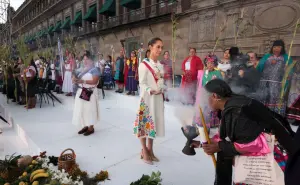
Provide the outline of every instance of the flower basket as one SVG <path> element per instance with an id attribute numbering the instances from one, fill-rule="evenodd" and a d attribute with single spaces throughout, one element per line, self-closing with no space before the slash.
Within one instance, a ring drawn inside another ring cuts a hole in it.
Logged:
<path id="1" fill-rule="evenodd" d="M 69 149 L 67 149 L 63 151 L 58 159 L 58 169 L 60 170 L 64 169 L 68 174 L 72 168 L 76 163 L 76 157 L 75 153 L 73 149 L 67 148 Z M 68 151 L 70 151 L 73 153 L 64 153 Z"/>

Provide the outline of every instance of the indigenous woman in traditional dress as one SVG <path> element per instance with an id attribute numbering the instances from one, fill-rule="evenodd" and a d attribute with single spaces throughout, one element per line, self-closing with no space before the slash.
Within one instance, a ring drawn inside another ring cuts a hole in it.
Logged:
<path id="1" fill-rule="evenodd" d="M 169 51 L 165 51 L 164 54 L 164 58 L 161 62 L 161 63 L 164 67 L 164 82 L 166 87 L 168 88 L 172 88 L 172 82 L 173 78 L 172 80 L 173 75 L 172 68 L 172 59 L 171 61 Z M 168 94 L 167 91 L 164 95 L 164 100 L 168 102 L 169 100 L 167 94 Z"/>
<path id="2" fill-rule="evenodd" d="M 223 54 L 223 60 L 222 58 L 220 62 L 219 60 L 218 66 L 217 66 L 219 70 L 220 70 L 223 77 L 224 79 L 225 77 L 225 76 L 228 70 L 230 70 L 231 67 L 230 62 L 230 58 L 229 49 L 226 49 Z"/>
<path id="3" fill-rule="evenodd" d="M 293 121 L 292 124 L 296 126 L 299 126 L 300 124 L 300 63 L 298 62 L 297 62 L 294 68 L 294 71 L 293 71 L 289 94 L 287 110 L 287 118 L 292 120 Z"/>
<path id="4" fill-rule="evenodd" d="M 191 104 L 193 105 L 195 101 L 196 95 L 197 78 L 198 70 L 203 70 L 203 64 L 201 60 L 197 55 L 196 57 L 196 49 L 194 48 L 190 48 L 189 52 L 190 56 L 185 59 L 182 64 L 182 68 L 183 74 L 181 86 L 183 95 L 185 98 L 182 103 L 187 104 Z"/>
<path id="5" fill-rule="evenodd" d="M 32 59 L 30 64 L 28 68 L 26 69 L 26 73 L 25 73 L 27 86 L 27 91 L 28 109 L 32 109 L 35 108 L 36 104 L 36 96 L 35 98 L 36 93 L 37 77 L 37 68 L 33 59 Z"/>
<path id="6" fill-rule="evenodd" d="M 199 107 L 200 105 L 202 109 L 205 117 L 205 121 L 207 125 L 206 125 L 209 131 L 210 128 L 218 127 L 220 121 L 218 117 L 218 113 L 216 111 L 212 111 L 209 107 L 208 105 L 202 105 L 200 102 L 202 89 L 210 80 L 217 79 L 222 79 L 221 71 L 217 70 L 216 68 L 218 65 L 218 60 L 217 56 L 213 55 L 209 55 L 205 57 L 204 62 L 205 66 L 205 70 L 199 70 L 198 75 L 198 85 L 196 101 L 195 108 L 196 109 L 193 124 L 195 124 L 202 127 L 202 122 L 201 118 L 199 114 Z"/>
<path id="7" fill-rule="evenodd" d="M 83 134 L 87 136 L 94 133 L 94 125 L 100 121 L 100 110 L 98 98 L 98 89 L 96 88 L 101 74 L 98 68 L 93 66 L 93 62 L 90 57 L 90 54 L 87 50 L 84 56 L 84 68 L 82 72 L 76 77 L 78 78 L 73 77 L 73 82 L 79 85 L 79 87 L 76 94 L 74 107 L 73 118 L 73 124 L 82 129 L 77 134 Z"/>
<path id="8" fill-rule="evenodd" d="M 164 88 L 163 71 L 163 67 L 158 60 L 158 58 L 161 54 L 163 48 L 163 44 L 161 38 L 153 38 L 148 44 L 150 51 L 150 55 L 149 60 L 144 60 L 139 66 L 139 72 L 140 98 L 139 106 L 138 110 L 137 117 L 134 123 L 134 134 L 140 139 L 142 147 L 141 157 L 145 163 L 152 165 L 154 161 L 158 162 L 159 161 L 157 157 L 155 157 L 153 149 L 153 140 L 157 137 L 162 137 L 165 135 L 164 116 L 164 107 L 163 94 Z"/>
<path id="9" fill-rule="evenodd" d="M 286 110 L 287 98 L 281 99 L 282 82 L 286 67 L 293 62 L 292 61 L 291 58 L 288 62 L 288 55 L 286 54 L 284 42 L 282 40 L 278 40 L 273 43 L 270 53 L 265 55 L 260 61 L 256 69 L 261 73 L 261 78 L 259 87 L 258 92 L 259 100 L 272 110 L 280 114 L 285 117 Z M 285 90 L 288 86 L 288 83 L 287 82 L 284 86 Z"/>
<path id="10" fill-rule="evenodd" d="M 137 56 L 135 51 L 133 51 L 132 50 L 130 59 L 127 59 L 126 63 L 125 64 L 125 69 L 124 76 L 126 88 L 127 92 L 128 91 L 127 95 L 135 95 L 135 91 L 137 91 L 138 77 L 138 61 Z"/>
<path id="11" fill-rule="evenodd" d="M 123 93 L 124 89 L 124 59 L 125 61 L 124 56 L 124 52 L 123 48 L 120 52 L 120 56 L 117 58 L 116 63 L 116 70 L 114 78 L 115 79 L 118 86 L 118 89 L 115 91 L 118 93 Z"/>
<path id="12" fill-rule="evenodd" d="M 62 91 L 65 93 L 67 93 L 66 96 L 72 96 L 73 89 L 72 78 L 72 71 L 73 71 L 75 66 L 74 65 L 74 59 L 72 53 L 69 53 L 68 58 L 68 60 L 66 61 L 64 65 L 65 71 L 64 75 Z"/>
<path id="13" fill-rule="evenodd" d="M 112 71 L 112 67 L 111 62 L 112 62 L 112 58 L 109 54 L 107 57 L 107 61 L 104 64 L 103 79 L 104 80 L 103 85 L 107 87 L 107 88 L 113 85 Z"/>

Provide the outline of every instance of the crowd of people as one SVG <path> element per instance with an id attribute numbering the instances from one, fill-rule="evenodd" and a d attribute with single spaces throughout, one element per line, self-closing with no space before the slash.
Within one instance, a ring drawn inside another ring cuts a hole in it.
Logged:
<path id="1" fill-rule="evenodd" d="M 198 142 L 194 142 L 191 146 L 202 147 L 209 156 L 217 153 L 216 180 L 215 185 L 231 185 L 233 160 L 235 156 L 246 154 L 259 153 L 264 143 L 263 133 L 274 133 L 279 142 L 275 145 L 279 149 L 280 162 L 287 161 L 286 153 L 290 157 L 296 156 L 299 151 L 297 144 L 294 139 L 296 135 L 291 128 L 287 120 L 298 126 L 300 122 L 300 103 L 299 80 L 300 66 L 298 62 L 288 74 L 288 78 L 283 80 L 288 68 L 293 63 L 292 59 L 286 54 L 285 45 L 282 40 L 278 40 L 273 43 L 272 49 L 259 60 L 257 54 L 251 51 L 243 55 L 236 46 L 224 51 L 223 57 L 219 59 L 214 53 L 210 53 L 202 60 L 196 55 L 196 48 L 190 48 L 189 55 L 182 63 L 182 80 L 180 88 L 183 104 L 193 105 L 197 108 L 202 106 L 208 130 L 214 127 L 219 127 L 219 132 L 210 144 Z M 36 88 L 41 80 L 46 81 L 53 91 L 75 97 L 73 117 L 73 124 L 79 127 L 79 133 L 88 136 L 95 132 L 94 127 L 100 120 L 100 109 L 97 88 L 113 88 L 117 84 L 116 93 L 122 93 L 126 90 L 126 95 L 134 96 L 139 92 L 140 98 L 136 117 L 133 127 L 133 133 L 141 140 L 141 159 L 147 164 L 151 165 L 159 160 L 154 151 L 154 138 L 165 136 L 164 109 L 164 101 L 169 101 L 168 88 L 172 87 L 173 80 L 172 62 L 169 51 L 163 52 L 163 41 L 159 38 L 152 38 L 148 44 L 148 49 L 143 60 L 139 61 L 137 51 L 131 51 L 127 57 L 123 48 L 115 61 L 109 54 L 104 60 L 103 54 L 99 53 L 97 60 L 88 50 L 80 57 L 70 52 L 66 53 L 66 57 L 62 65 L 58 56 L 52 61 L 41 56 L 34 61 L 33 59 L 28 67 L 24 66 L 23 59 L 19 58 L 14 66 L 7 69 L 6 93 L 9 98 L 21 105 L 25 105 L 25 100 L 28 99 L 27 109 L 35 108 L 36 101 Z M 195 111 L 193 122 L 194 126 L 201 128 L 204 124 L 199 111 Z M 163 54 L 163 60 L 159 62 L 159 57 Z M 249 143 L 251 147 L 246 148 Z"/>

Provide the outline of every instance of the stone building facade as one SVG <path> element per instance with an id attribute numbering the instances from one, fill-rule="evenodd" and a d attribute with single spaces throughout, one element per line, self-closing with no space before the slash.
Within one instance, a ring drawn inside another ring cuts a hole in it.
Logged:
<path id="1" fill-rule="evenodd" d="M 300 2 L 296 0 L 179 0 L 175 1 L 165 0 L 27 0 L 15 13 L 12 19 L 12 38 L 16 39 L 19 35 L 24 35 L 28 43 L 33 50 L 52 47 L 55 51 L 58 37 L 62 40 L 68 35 L 72 35 L 76 43 L 77 51 L 81 51 L 85 48 L 91 50 L 95 55 L 99 52 L 105 55 L 112 54 L 112 45 L 116 56 L 124 43 L 127 53 L 134 49 L 138 49 L 143 42 L 145 48 L 149 40 L 154 37 L 160 37 L 164 42 L 164 49 L 171 51 L 172 35 L 172 29 L 171 14 L 178 16 L 175 45 L 176 51 L 175 72 L 180 75 L 181 63 L 188 54 L 188 48 L 193 47 L 197 49 L 197 54 L 202 57 L 215 48 L 215 52 L 221 57 L 223 50 L 236 45 L 244 52 L 253 51 L 260 55 L 269 52 L 272 42 L 276 39 L 284 39 L 288 51 L 292 39 L 296 23 L 300 16 Z M 296 34 L 291 54 L 295 58 L 300 57 L 300 34 Z"/>

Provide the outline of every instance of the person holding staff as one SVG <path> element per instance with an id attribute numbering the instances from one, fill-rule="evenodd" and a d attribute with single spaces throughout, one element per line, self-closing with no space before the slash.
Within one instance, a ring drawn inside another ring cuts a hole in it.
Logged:
<path id="1" fill-rule="evenodd" d="M 202 147 L 205 153 L 209 155 L 213 155 L 217 152 L 216 174 L 215 185 L 232 185 L 233 161 L 235 156 L 244 155 L 251 156 L 256 155 L 264 155 L 270 152 L 269 149 L 267 153 L 265 146 L 266 140 L 263 136 L 263 133 L 273 133 L 279 142 L 273 147 L 284 149 L 289 154 L 294 154 L 296 151 L 298 143 L 293 140 L 294 134 L 288 122 L 283 117 L 267 108 L 260 102 L 241 95 L 234 94 L 227 83 L 220 79 L 215 79 L 208 82 L 205 86 L 202 95 L 208 102 L 208 104 L 213 110 L 222 112 L 221 117 L 221 123 L 218 134 L 213 138 L 211 143 L 201 145 L 199 141 L 192 143 L 193 147 Z M 286 161 L 280 161 L 275 157 L 276 162 L 281 166 Z M 277 156 L 282 154 L 276 153 Z"/>

